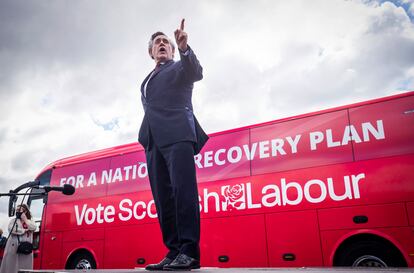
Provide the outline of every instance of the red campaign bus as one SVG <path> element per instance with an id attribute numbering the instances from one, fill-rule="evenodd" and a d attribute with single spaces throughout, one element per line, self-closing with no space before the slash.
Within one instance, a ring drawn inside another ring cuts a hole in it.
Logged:
<path id="1" fill-rule="evenodd" d="M 201 265 L 212 267 L 388 266 L 414 266 L 414 92 L 406 93 L 211 134 L 208 143 L 195 158 L 197 170 L 201 218 Z M 143 267 L 163 258 L 167 250 L 163 245 L 155 208 L 149 184 L 143 148 L 137 142 L 62 159 L 47 166 L 36 179 L 41 185 L 61 186 L 69 183 L 77 189 L 74 195 L 67 196 L 51 191 L 47 197 L 32 197 L 27 201 L 38 221 L 39 229 L 36 233 L 35 269 L 92 268 L 106 269 Z"/>

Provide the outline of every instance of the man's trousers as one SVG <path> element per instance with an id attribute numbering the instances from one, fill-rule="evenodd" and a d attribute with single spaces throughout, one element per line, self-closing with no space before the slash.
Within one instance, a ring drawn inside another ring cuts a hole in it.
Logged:
<path id="1" fill-rule="evenodd" d="M 151 188 L 155 203 L 164 243 L 169 250 L 167 257 L 174 258 L 180 253 L 185 254 L 199 260 L 200 218 L 199 204 L 194 157 L 194 143 L 189 141 L 179 142 L 163 147 L 157 147 L 150 135 L 150 144 L 146 152 L 146 157 Z"/>

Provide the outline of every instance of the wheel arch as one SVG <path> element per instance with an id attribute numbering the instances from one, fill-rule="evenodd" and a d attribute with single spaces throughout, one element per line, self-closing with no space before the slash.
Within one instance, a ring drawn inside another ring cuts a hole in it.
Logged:
<path id="1" fill-rule="evenodd" d="M 405 262 L 407 266 L 412 266 L 410 263 L 410 258 L 408 257 L 401 244 L 392 237 L 385 233 L 374 230 L 360 230 L 356 231 L 350 232 L 341 237 L 335 245 L 332 250 L 330 257 L 330 265 L 335 266 L 341 252 L 349 246 L 358 242 L 369 240 L 374 240 L 386 244 L 399 253 Z"/>
<path id="2" fill-rule="evenodd" d="M 91 255 L 95 262 L 97 268 L 99 268 L 98 259 L 97 261 L 96 255 L 93 250 L 86 247 L 80 247 L 82 248 L 78 248 L 71 251 L 67 256 L 65 264 L 65 269 L 69 269 L 68 268 L 71 263 L 75 258 L 78 255 L 84 254 Z"/>

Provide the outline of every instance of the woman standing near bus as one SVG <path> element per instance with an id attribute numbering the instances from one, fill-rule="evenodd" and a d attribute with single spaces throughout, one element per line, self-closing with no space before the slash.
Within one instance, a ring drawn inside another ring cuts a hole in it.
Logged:
<path id="1" fill-rule="evenodd" d="M 3 260 L 1 266 L 0 273 L 17 273 L 21 269 L 33 269 L 33 253 L 27 254 L 23 254 L 17 253 L 17 249 L 20 242 L 28 242 L 32 243 L 33 239 L 33 233 L 36 228 L 35 222 L 31 220 L 32 217 L 28 207 L 25 203 L 17 207 L 16 217 L 12 219 L 9 223 L 8 229 L 11 234 L 8 240 L 5 248 Z"/>

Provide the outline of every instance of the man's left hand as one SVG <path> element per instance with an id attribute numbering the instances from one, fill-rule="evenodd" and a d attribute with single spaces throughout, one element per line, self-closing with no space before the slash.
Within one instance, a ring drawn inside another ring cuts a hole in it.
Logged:
<path id="1" fill-rule="evenodd" d="M 176 41 L 178 48 L 181 52 L 183 52 L 187 51 L 187 41 L 188 37 L 186 32 L 184 32 L 184 25 L 185 19 L 182 19 L 181 23 L 180 28 L 175 31 L 174 33 Z"/>

